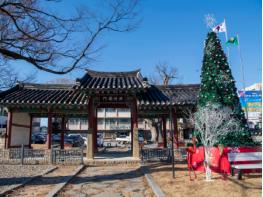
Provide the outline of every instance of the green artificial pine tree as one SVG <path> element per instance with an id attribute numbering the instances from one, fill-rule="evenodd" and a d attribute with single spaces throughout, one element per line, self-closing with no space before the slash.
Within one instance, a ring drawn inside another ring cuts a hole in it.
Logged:
<path id="1" fill-rule="evenodd" d="M 237 118 L 240 122 L 241 127 L 241 131 L 237 131 L 233 132 L 220 140 L 220 144 L 223 144 L 227 146 L 238 146 L 253 145 L 253 141 L 247 126 L 245 115 L 243 111 L 238 97 L 234 79 L 232 75 L 231 70 L 227 61 L 227 58 L 221 46 L 220 41 L 217 36 L 215 32 L 209 32 L 206 41 L 205 45 L 203 62 L 201 74 L 201 88 L 199 96 L 199 105 L 200 107 L 204 106 L 208 103 L 212 103 L 219 104 L 223 106 L 229 106 L 233 111 L 233 116 Z"/>

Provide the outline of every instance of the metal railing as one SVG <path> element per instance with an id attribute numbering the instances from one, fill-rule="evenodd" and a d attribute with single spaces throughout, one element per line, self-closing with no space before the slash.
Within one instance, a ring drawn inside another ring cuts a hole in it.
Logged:
<path id="1" fill-rule="evenodd" d="M 159 160 L 166 161 L 170 162 L 172 158 L 172 150 L 169 148 L 141 148 L 140 155 L 142 162 L 144 161 L 151 160 Z M 174 157 L 175 161 L 185 162 L 187 158 L 187 155 L 186 148 L 177 148 L 179 149 L 174 149 Z"/>
<path id="2" fill-rule="evenodd" d="M 170 162 L 171 160 L 172 152 L 171 154 L 171 149 L 167 148 L 141 148 L 141 156 L 140 154 L 142 162 L 149 160 L 159 160 L 166 161 Z"/>
<path id="3" fill-rule="evenodd" d="M 72 149 L 66 149 L 68 150 L 62 149 L 56 149 L 52 150 L 52 163 L 59 164 L 83 164 L 83 148 L 76 148 Z"/>
<path id="4" fill-rule="evenodd" d="M 0 164 L 19 164 L 23 165 L 24 164 L 83 164 L 83 148 L 65 149 L 56 149 L 52 148 L 49 150 L 36 149 L 32 149 L 26 148 L 22 145 L 21 148 L 1 149 L 0 150 Z"/>

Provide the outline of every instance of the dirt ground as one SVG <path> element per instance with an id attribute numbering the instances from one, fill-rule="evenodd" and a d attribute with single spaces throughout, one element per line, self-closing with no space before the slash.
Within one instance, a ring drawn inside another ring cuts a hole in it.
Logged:
<path id="1" fill-rule="evenodd" d="M 207 197 L 205 196 L 214 197 L 219 197 L 223 196 L 230 197 L 258 197 L 262 195 L 262 175 L 254 173 L 243 175 L 243 180 L 237 180 L 237 176 L 233 177 L 229 174 L 226 180 L 223 180 L 219 174 L 213 174 L 212 177 L 213 181 L 208 182 L 204 180 L 206 175 L 202 172 L 197 172 L 197 177 L 194 181 L 190 181 L 189 178 L 187 166 L 186 164 L 176 164 L 175 173 L 175 179 L 172 178 L 172 168 L 170 164 L 166 165 L 162 163 L 151 163 L 153 164 L 148 164 L 150 169 L 151 174 L 156 182 L 161 188 L 165 194 L 169 197 L 192 197 L 190 196 L 199 197 Z"/>
<path id="2" fill-rule="evenodd" d="M 51 172 L 43 176 L 37 178 L 21 187 L 6 195 L 6 196 L 10 197 L 12 196 L 17 197 L 19 196 L 24 197 L 28 197 L 39 196 L 39 197 L 47 195 L 49 191 L 56 187 L 59 183 L 63 182 L 65 177 L 72 173 L 77 167 L 78 166 L 58 166 L 58 168 Z"/>
<path id="3" fill-rule="evenodd" d="M 84 197 L 130 197 L 153 197 L 154 195 L 152 191 L 148 185 L 145 179 L 143 174 L 139 168 L 135 168 L 116 166 L 109 166 L 105 167 L 87 167 L 79 174 L 71 180 L 69 184 L 65 187 L 62 190 L 58 195 L 58 197 L 69 197 L 73 196 Z"/>

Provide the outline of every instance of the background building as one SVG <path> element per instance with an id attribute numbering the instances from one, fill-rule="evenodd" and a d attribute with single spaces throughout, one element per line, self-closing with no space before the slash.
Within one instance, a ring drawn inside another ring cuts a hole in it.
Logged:
<path id="1" fill-rule="evenodd" d="M 130 135 L 131 127 L 131 113 L 129 108 L 99 108 L 97 111 L 97 128 L 99 133 L 103 133 L 103 137 L 106 138 L 116 138 L 118 134 L 119 135 Z M 85 117 L 81 118 L 69 118 L 68 121 L 67 127 L 71 130 L 87 130 L 88 128 L 88 124 L 87 119 L 88 118 Z M 148 123 L 150 123 L 145 119 L 139 119 L 138 122 L 138 129 L 150 132 L 151 128 L 150 128 Z"/>
<path id="2" fill-rule="evenodd" d="M 248 121 L 250 129 L 251 128 L 262 128 L 262 87 L 260 83 L 257 83 L 245 88 L 245 91 L 239 91 L 239 95 L 241 104 L 243 109 L 247 114 Z"/>

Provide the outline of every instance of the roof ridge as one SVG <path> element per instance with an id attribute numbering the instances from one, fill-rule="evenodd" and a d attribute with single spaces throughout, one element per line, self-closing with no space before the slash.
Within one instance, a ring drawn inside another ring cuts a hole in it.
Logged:
<path id="1" fill-rule="evenodd" d="M 169 86 L 163 85 L 152 85 L 157 87 L 160 88 L 168 88 L 166 89 L 173 88 L 184 88 L 188 87 L 191 88 L 189 87 L 199 88 L 201 84 L 175 84 L 171 85 L 167 85 Z"/>
<path id="2" fill-rule="evenodd" d="M 138 69 L 130 71 L 112 71 L 108 72 L 104 71 L 97 71 L 89 69 L 86 69 L 87 74 L 89 74 L 91 76 L 97 76 L 114 77 L 121 77 L 129 75 L 134 76 L 138 77 L 137 76 L 139 72 L 140 74 L 141 69 Z"/>
<path id="3" fill-rule="evenodd" d="M 53 90 L 64 89 L 69 89 L 67 90 L 74 89 L 72 88 L 76 85 L 74 84 L 52 84 L 30 83 L 18 82 L 20 83 L 17 83 L 18 86 L 26 89 L 46 89 L 50 90 L 55 89 Z"/>

